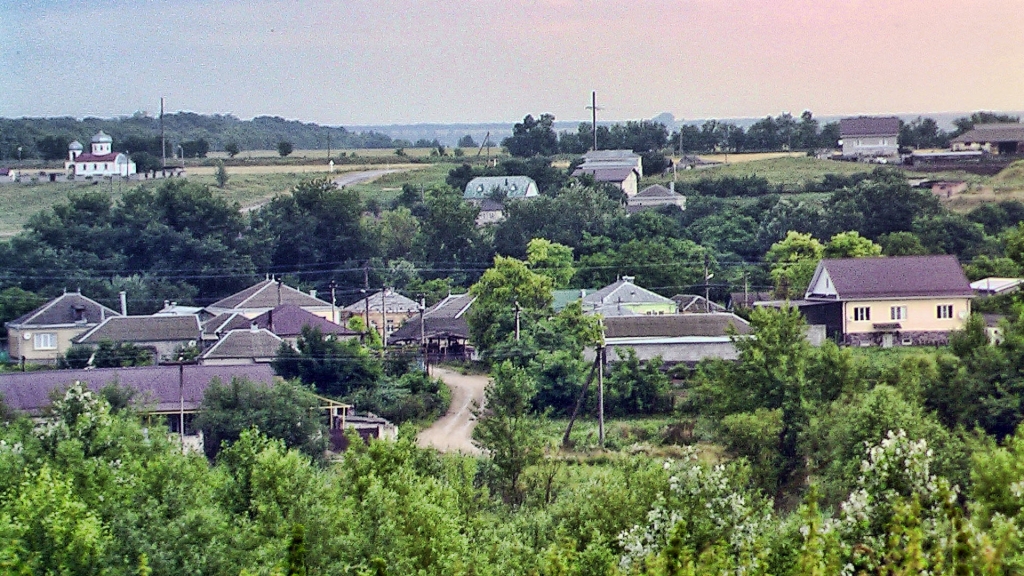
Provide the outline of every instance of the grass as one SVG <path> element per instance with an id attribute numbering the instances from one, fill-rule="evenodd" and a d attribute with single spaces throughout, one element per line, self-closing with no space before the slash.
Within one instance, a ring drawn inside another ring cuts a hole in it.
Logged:
<path id="1" fill-rule="evenodd" d="M 401 161 L 403 157 L 396 155 L 397 148 L 372 148 L 370 149 L 332 149 L 331 155 L 336 158 L 343 154 L 350 156 L 369 158 L 393 158 L 397 162 Z M 322 160 L 326 165 L 327 159 L 327 149 L 309 149 L 307 150 L 295 150 L 286 158 L 291 159 L 297 158 L 301 159 Z M 281 158 L 276 149 L 274 150 L 248 150 L 242 151 L 234 158 L 239 159 L 272 159 Z M 411 158 L 429 158 L 436 149 L 427 147 L 419 148 L 403 148 L 404 156 Z M 230 157 L 225 151 L 213 151 L 208 153 L 208 158 L 217 159 L 226 159 Z M 463 149 L 466 158 L 475 157 L 477 149 Z M 453 155 L 455 148 L 446 147 L 447 155 Z M 500 150 L 492 146 L 491 153 L 493 157 Z"/>
<path id="2" fill-rule="evenodd" d="M 827 173 L 847 175 L 869 172 L 875 167 L 869 165 L 818 159 L 800 155 L 781 156 L 770 154 L 751 154 L 749 155 L 729 155 L 729 164 L 702 169 L 681 171 L 676 174 L 679 181 L 691 183 L 707 178 L 759 176 L 764 178 L 774 185 L 781 185 L 790 190 L 800 189 L 807 183 L 822 180 Z M 672 180 L 673 175 L 670 173 L 645 180 L 640 187 L 655 183 L 663 184 Z M 708 159 L 712 156 L 701 156 Z"/>
<path id="3" fill-rule="evenodd" d="M 23 184 L 7 184 L 0 186 L 0 237 L 10 237 L 21 231 L 31 216 L 58 203 L 67 201 L 69 193 L 76 191 L 81 192 L 92 190 L 112 191 L 112 195 L 115 199 L 120 197 L 121 192 L 129 189 L 114 183 L 112 189 L 109 183 L 102 183 L 96 182 L 74 182 Z"/>
<path id="4" fill-rule="evenodd" d="M 399 195 L 404 184 L 408 184 L 426 191 L 433 187 L 444 185 L 448 174 L 455 166 L 448 163 L 441 163 L 437 164 L 412 165 L 416 168 L 408 171 L 387 174 L 369 182 L 350 185 L 348 188 L 357 191 L 364 200 L 375 199 L 381 202 L 389 202 Z"/>

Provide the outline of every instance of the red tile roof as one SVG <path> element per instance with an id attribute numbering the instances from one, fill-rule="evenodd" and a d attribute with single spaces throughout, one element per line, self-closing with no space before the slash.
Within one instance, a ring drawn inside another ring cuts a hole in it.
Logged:
<path id="1" fill-rule="evenodd" d="M 78 163 L 93 162 L 114 162 L 121 153 L 113 152 L 112 153 L 100 155 L 96 155 L 89 153 L 84 153 L 77 156 L 74 162 Z"/>

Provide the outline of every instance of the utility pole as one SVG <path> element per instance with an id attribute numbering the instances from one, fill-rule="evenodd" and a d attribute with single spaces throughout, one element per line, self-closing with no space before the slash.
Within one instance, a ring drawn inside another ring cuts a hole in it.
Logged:
<path id="1" fill-rule="evenodd" d="M 279 275 L 276 280 L 277 284 L 277 304 L 279 307 L 282 303 L 282 288 L 283 280 Z"/>
<path id="2" fill-rule="evenodd" d="M 163 119 L 164 115 L 164 99 L 165 98 L 161 97 L 160 102 L 160 131 L 161 137 L 162 159 L 162 168 L 166 168 L 166 144 Z"/>
<path id="3" fill-rule="evenodd" d="M 748 307 L 749 299 L 749 284 L 748 275 L 745 270 L 743 274 L 744 282 L 744 296 L 743 305 Z"/>
<path id="4" fill-rule="evenodd" d="M 707 254 L 704 254 L 704 277 L 705 299 L 705 312 L 710 313 L 709 286 L 709 281 L 713 276 L 713 274 L 709 274 L 709 258 Z"/>
<path id="5" fill-rule="evenodd" d="M 593 144 L 593 151 L 596 151 L 598 148 L 596 118 L 596 113 L 600 108 L 597 107 L 596 100 L 596 91 L 592 91 L 592 104 L 586 108 L 592 111 L 592 122 Z"/>
<path id="6" fill-rule="evenodd" d="M 421 294 L 419 299 L 420 327 L 421 347 L 423 356 L 425 372 L 429 377 L 429 363 L 428 354 L 425 337 L 425 323 L 424 319 L 425 305 L 425 297 Z"/>
<path id="7" fill-rule="evenodd" d="M 327 159 L 331 161 L 331 135 L 329 130 L 328 128 L 327 137 Z"/>
<path id="8" fill-rule="evenodd" d="M 363 269 L 364 273 L 364 287 L 361 291 L 364 296 L 365 314 L 364 318 L 366 334 L 368 336 L 371 324 L 370 325 L 369 308 L 369 293 L 368 270 L 368 260 L 364 265 Z"/>
<path id="9" fill-rule="evenodd" d="M 518 342 L 520 341 L 520 317 L 521 309 L 517 299 L 514 302 L 515 324 L 515 341 Z"/>
<path id="10" fill-rule="evenodd" d="M 332 279 L 329 286 L 331 293 L 332 315 L 332 321 L 339 324 L 339 320 L 336 309 L 336 282 Z"/>
<path id="11" fill-rule="evenodd" d="M 386 350 L 387 346 L 387 328 L 386 305 L 386 294 L 387 288 L 386 285 L 382 287 L 381 298 L 381 305 L 382 325 L 381 329 L 383 350 Z"/>
<path id="12" fill-rule="evenodd" d="M 599 446 L 604 449 L 604 393 L 603 379 L 604 365 L 606 361 L 606 351 L 602 336 L 602 342 L 597 351 L 598 359 L 598 404 Z"/>

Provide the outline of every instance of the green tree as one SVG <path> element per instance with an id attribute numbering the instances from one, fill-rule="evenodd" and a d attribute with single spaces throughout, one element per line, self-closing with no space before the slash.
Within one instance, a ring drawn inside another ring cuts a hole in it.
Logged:
<path id="1" fill-rule="evenodd" d="M 224 149 L 231 159 L 235 157 L 240 153 L 240 148 L 237 142 L 232 141 L 225 144 Z"/>
<path id="2" fill-rule="evenodd" d="M 572 248 L 540 238 L 534 238 L 527 244 L 527 263 L 531 270 L 550 279 L 554 288 L 558 289 L 566 287 L 576 271 L 573 266 L 573 252 Z"/>
<path id="3" fill-rule="evenodd" d="M 499 343 L 513 338 L 515 330 L 515 306 L 520 308 L 520 333 L 551 311 L 552 298 L 552 280 L 548 277 L 532 272 L 525 262 L 512 258 L 496 256 L 492 267 L 485 271 L 478 282 L 471 287 L 470 292 L 477 298 L 467 316 L 470 332 L 470 338 L 481 352 L 486 355 Z"/>
<path id="4" fill-rule="evenodd" d="M 921 244 L 921 240 L 913 232 L 905 231 L 900 232 L 894 232 L 881 235 L 878 240 L 883 252 L 887 256 L 900 256 L 923 255 L 928 253 L 927 249 Z"/>
<path id="5" fill-rule="evenodd" d="M 283 158 L 289 155 L 293 152 L 294 148 L 292 143 L 288 141 L 283 140 L 278 142 L 277 147 L 278 154 Z"/>
<path id="6" fill-rule="evenodd" d="M 772 245 L 765 257 L 772 266 L 771 275 L 775 283 L 776 297 L 787 299 L 795 297 L 801 297 L 808 287 L 818 263 L 824 255 L 824 248 L 821 243 L 810 235 L 789 231 L 784 239 Z"/>
<path id="7" fill-rule="evenodd" d="M 154 363 L 154 353 L 133 343 L 127 342 L 117 342 L 103 341 L 96 346 L 93 357 L 92 365 L 97 368 L 147 366 Z"/>
<path id="8" fill-rule="evenodd" d="M 458 140 L 458 144 L 457 144 L 459 148 L 477 148 L 478 145 L 471 135 L 467 134 Z"/>
<path id="9" fill-rule="evenodd" d="M 255 428 L 268 437 L 282 440 L 286 446 L 299 449 L 313 458 L 320 458 L 326 447 L 324 429 L 318 408 L 320 403 L 314 394 L 307 389 L 290 382 L 279 382 L 269 386 L 242 378 L 233 378 L 229 385 L 216 381 L 206 390 L 195 425 L 203 432 L 205 452 L 208 458 L 215 458 L 220 450 L 238 440 L 244 430 Z"/>
<path id="10" fill-rule="evenodd" d="M 862 258 L 867 257 L 880 256 L 882 252 L 882 247 L 868 239 L 861 237 L 859 233 L 855 231 L 850 231 L 837 234 L 831 238 L 824 248 L 824 257 L 829 258 Z"/>
<path id="11" fill-rule="evenodd" d="M 305 384 L 313 386 L 318 393 L 336 397 L 343 397 L 357 390 L 376 386 L 383 376 L 383 368 L 379 360 L 355 340 L 340 341 L 329 335 L 324 335 L 319 329 L 306 325 L 297 340 L 297 350 L 284 342 L 272 364 L 276 373 L 285 378 L 297 378 Z"/>
<path id="12" fill-rule="evenodd" d="M 486 388 L 484 405 L 473 410 L 478 422 L 473 431 L 473 442 L 487 452 L 500 474 L 499 487 L 506 502 L 519 503 L 522 496 L 520 479 L 525 469 L 542 458 L 541 444 L 535 432 L 536 423 L 529 413 L 531 406 L 530 401 L 535 393 L 535 384 L 524 369 L 516 367 L 508 360 L 495 366 L 491 381 Z"/>
<path id="13" fill-rule="evenodd" d="M 531 115 L 525 116 L 523 122 L 515 124 L 512 136 L 504 139 L 501 144 L 507 149 L 511 155 L 519 157 L 531 157 L 536 155 L 549 156 L 558 153 L 558 138 L 553 126 L 555 118 L 552 114 L 542 114 L 538 120 Z"/>
<path id="14" fill-rule="evenodd" d="M 226 185 L 229 179 L 229 176 L 223 161 L 217 160 L 215 177 L 218 187 L 223 189 Z"/>

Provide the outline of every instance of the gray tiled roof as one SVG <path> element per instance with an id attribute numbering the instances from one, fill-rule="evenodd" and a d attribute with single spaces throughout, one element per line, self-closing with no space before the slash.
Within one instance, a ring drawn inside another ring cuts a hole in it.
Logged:
<path id="1" fill-rule="evenodd" d="M 423 321 L 423 336 L 429 338 L 450 337 L 454 338 L 469 339 L 469 330 L 465 315 L 476 298 L 469 294 L 448 296 L 424 312 Z M 421 334 L 421 327 L 418 318 L 414 318 L 404 324 L 389 336 L 389 342 L 408 342 L 419 341 Z"/>
<path id="2" fill-rule="evenodd" d="M 598 150 L 596 151 L 590 151 L 584 154 L 583 158 L 588 161 L 617 161 L 619 160 L 635 162 L 641 157 L 631 150 Z"/>
<path id="3" fill-rule="evenodd" d="M 201 328 L 197 316 L 116 316 L 105 321 L 77 339 L 77 343 L 94 344 L 104 341 L 123 342 L 146 342 L 189 341 L 199 339 Z"/>
<path id="4" fill-rule="evenodd" d="M 280 287 L 280 295 L 277 281 L 268 279 L 230 296 L 211 304 L 208 308 L 221 310 L 230 309 L 247 309 L 272 308 L 281 304 L 293 304 L 305 307 L 329 307 L 331 304 L 313 296 L 282 283 Z"/>
<path id="5" fill-rule="evenodd" d="M 580 167 L 575 170 L 572 175 L 575 176 L 586 174 L 592 175 L 597 182 L 611 182 L 620 183 L 624 181 L 629 177 L 631 173 L 635 173 L 636 169 L 628 166 L 617 166 L 599 167 L 596 166 L 592 167 Z"/>
<path id="6" fill-rule="evenodd" d="M 458 318 L 463 316 L 475 300 L 475 296 L 468 294 L 449 295 L 424 312 L 424 318 Z"/>
<path id="7" fill-rule="evenodd" d="M 533 179 L 527 176 L 494 176 L 492 177 L 476 177 L 468 182 L 464 192 L 464 199 L 479 199 L 488 198 L 496 190 L 503 194 L 508 198 L 524 198 L 528 196 L 536 196 L 538 192 L 537 184 Z"/>
<path id="8" fill-rule="evenodd" d="M 0 374 L 0 395 L 6 405 L 15 410 L 35 415 L 50 405 L 50 396 L 56 390 L 62 390 L 76 381 L 81 381 L 94 392 L 112 383 L 130 387 L 137 391 L 136 402 L 141 408 L 157 412 L 175 412 L 181 409 L 182 400 L 186 411 L 193 411 L 198 408 L 206 389 L 214 379 L 227 384 L 234 378 L 246 378 L 254 382 L 269 384 L 273 382 L 274 374 L 269 364 L 256 365 L 224 366 L 206 366 L 192 365 L 180 367 L 176 366 L 159 366 L 78 370 L 54 370 Z"/>
<path id="9" fill-rule="evenodd" d="M 357 332 L 316 315 L 298 306 L 288 304 L 279 306 L 256 317 L 251 322 L 260 328 L 267 329 L 279 336 L 287 337 L 300 335 L 304 326 L 319 328 L 322 334 L 328 334 L 350 336 L 356 335 Z"/>
<path id="10" fill-rule="evenodd" d="M 820 261 L 811 284 L 812 288 L 823 270 L 827 272 L 840 300 L 882 298 L 943 297 L 972 297 L 974 293 L 956 257 L 951 255 L 918 256 L 835 259 L 825 259 Z M 812 294 L 808 293 L 805 297 L 812 298 Z"/>
<path id="11" fill-rule="evenodd" d="M 231 330 L 250 328 L 252 320 L 240 313 L 223 313 L 202 323 L 203 334 L 214 335 L 218 333 L 225 333 Z"/>
<path id="12" fill-rule="evenodd" d="M 16 327 L 66 325 L 77 324 L 97 324 L 108 318 L 121 315 L 119 313 L 92 300 L 77 293 L 66 293 L 48 302 L 35 310 L 7 323 L 8 326 Z"/>
<path id="13" fill-rule="evenodd" d="M 676 305 L 673 300 L 657 294 L 634 284 L 631 277 L 624 277 L 615 282 L 583 297 L 582 301 L 585 308 L 592 308 L 603 305 L 620 303 L 627 304 L 644 303 Z"/>
<path id="14" fill-rule="evenodd" d="M 861 136 L 887 136 L 898 135 L 900 120 L 896 117 L 870 117 L 862 116 L 853 118 L 844 118 L 840 120 L 840 132 L 842 138 Z"/>
<path id="15" fill-rule="evenodd" d="M 388 289 L 386 293 L 386 298 L 382 296 L 383 292 L 378 292 L 356 302 L 344 308 L 344 311 L 356 314 L 365 313 L 367 299 L 369 302 L 369 310 L 372 312 L 380 312 L 382 309 L 382 302 L 386 303 L 387 308 L 386 313 L 406 313 L 417 312 L 419 309 L 419 304 L 409 298 Z"/>
<path id="16" fill-rule="evenodd" d="M 233 330 L 224 335 L 209 349 L 201 355 L 201 359 L 267 359 L 275 357 L 282 343 L 281 338 L 265 329 L 242 329 L 240 330 Z"/>
<path id="17" fill-rule="evenodd" d="M 642 199 L 649 198 L 659 198 L 674 199 L 678 197 L 678 194 L 663 186 L 655 184 L 647 187 L 642 190 L 635 196 L 632 198 L 638 198 Z"/>
<path id="18" fill-rule="evenodd" d="M 605 334 L 607 338 L 648 337 L 724 336 L 728 334 L 727 327 L 733 326 L 738 334 L 749 334 L 751 330 L 749 324 L 741 318 L 729 313 L 702 314 L 645 315 L 607 318 L 604 320 Z"/>

